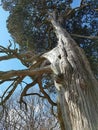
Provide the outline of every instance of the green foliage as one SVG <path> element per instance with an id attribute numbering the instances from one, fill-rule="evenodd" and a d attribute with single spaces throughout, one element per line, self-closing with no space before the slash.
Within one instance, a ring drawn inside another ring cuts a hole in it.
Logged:
<path id="1" fill-rule="evenodd" d="M 71 10 L 72 10 L 71 5 L 73 1 L 73 0 L 46 0 L 2 0 L 3 7 L 4 9 L 9 11 L 10 15 L 7 21 L 7 25 L 8 29 L 12 36 L 15 40 L 20 46 L 20 49 L 23 50 L 32 49 L 36 52 L 41 52 L 52 49 L 52 48 L 56 46 L 57 42 L 57 40 L 53 31 L 53 29 L 51 25 L 47 20 L 49 12 L 51 12 L 55 11 L 57 15 L 58 20 L 59 20 L 64 28 L 66 27 L 69 33 L 82 35 L 86 36 L 90 36 L 90 35 L 94 36 L 98 36 L 98 12 L 94 10 L 98 8 L 98 2 L 95 1 L 97 0 L 82 0 L 80 7 L 73 11 L 68 15 Z M 73 37 L 77 42 L 84 50 L 91 64 L 91 66 L 96 76 L 97 74 L 98 76 L 98 40 L 82 38 Z"/>
<path id="2" fill-rule="evenodd" d="M 35 51 L 39 52 L 51 49 L 52 48 L 56 45 L 56 40 L 55 36 L 53 32 L 52 26 L 50 24 L 47 19 L 48 15 L 49 12 L 53 12 L 52 11 L 57 9 L 60 12 L 65 10 L 67 6 L 65 5 L 69 5 L 72 1 L 66 0 L 68 1 L 61 1 L 55 0 L 57 1 L 49 0 L 28 0 L 21 0 L 17 1 L 15 5 L 12 6 L 13 1 L 9 0 L 10 1 L 4 0 L 2 0 L 3 6 L 7 11 L 10 7 L 10 15 L 7 22 L 7 26 L 9 31 L 12 35 L 12 36 L 15 40 L 22 48 L 27 49 L 29 48 L 33 49 L 33 47 Z M 5 4 L 9 6 L 4 6 Z M 28 45 L 27 47 L 27 43 L 29 43 Z M 11 2 L 11 7 L 10 5 Z M 12 11 L 11 9 L 12 7 Z"/>

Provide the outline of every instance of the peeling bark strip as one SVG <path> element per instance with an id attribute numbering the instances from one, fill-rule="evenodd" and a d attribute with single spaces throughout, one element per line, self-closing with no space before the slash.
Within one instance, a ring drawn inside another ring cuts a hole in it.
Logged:
<path id="1" fill-rule="evenodd" d="M 49 52 L 44 54 L 43 57 L 47 58 L 51 63 L 51 67 L 55 76 L 56 77 L 54 82 L 58 92 L 58 100 L 59 106 L 57 110 L 61 112 L 62 118 L 58 117 L 61 121 L 60 120 L 62 130 L 98 130 L 98 83 L 93 74 L 91 70 L 90 66 L 86 57 L 83 50 L 79 47 L 78 47 L 76 43 L 70 36 L 67 31 L 60 26 L 58 22 L 52 18 L 51 21 L 52 24 L 55 29 L 55 32 L 58 39 L 58 45 L 54 49 Z M 63 119 L 63 123 L 62 120 L 62 119 Z"/>

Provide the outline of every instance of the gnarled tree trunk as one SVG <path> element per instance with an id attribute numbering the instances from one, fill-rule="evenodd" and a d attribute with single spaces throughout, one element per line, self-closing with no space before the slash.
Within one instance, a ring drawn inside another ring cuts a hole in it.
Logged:
<path id="1" fill-rule="evenodd" d="M 62 130 L 98 130 L 98 83 L 93 74 L 91 70 L 90 66 L 86 57 L 83 50 L 82 50 L 70 36 L 66 30 L 61 27 L 59 23 L 52 19 L 51 21 L 55 29 L 56 35 L 58 39 L 58 45 L 54 49 L 49 52 L 44 54 L 43 56 L 48 59 L 51 63 L 51 67 L 53 71 L 55 79 L 54 80 L 58 93 L 58 117 L 60 121 L 61 127 Z"/>

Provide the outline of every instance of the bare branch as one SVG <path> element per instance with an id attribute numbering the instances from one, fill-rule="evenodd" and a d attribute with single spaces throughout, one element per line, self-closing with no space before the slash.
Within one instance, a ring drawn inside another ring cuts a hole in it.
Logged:
<path id="1" fill-rule="evenodd" d="M 4 60 L 8 60 L 16 57 L 12 55 L 8 55 L 10 56 L 0 56 L 0 61 Z"/>
<path id="2" fill-rule="evenodd" d="M 18 85 L 23 79 L 25 77 L 20 77 L 22 78 L 17 79 L 17 81 L 15 81 L 14 85 L 13 83 L 13 88 L 7 93 L 9 94 L 5 93 L 7 94 L 4 98 L 4 100 L 2 96 L 1 100 L 0 105 L 3 105 L 12 95 L 16 89 Z M 4 93 L 3 97 L 5 95 Z"/>
<path id="3" fill-rule="evenodd" d="M 5 97 L 6 94 L 11 87 L 14 86 L 15 82 L 20 78 L 17 77 L 15 81 L 14 79 L 14 83 L 13 81 L 10 86 L 5 90 L 2 96 L 2 98 Z"/>
<path id="4" fill-rule="evenodd" d="M 1 80 L 0 83 L 1 84 L 5 82 L 14 81 L 18 78 L 17 77 L 13 78 L 4 80 Z"/>
<path id="5" fill-rule="evenodd" d="M 84 1 L 85 0 L 81 0 L 80 5 L 82 6 Z"/>
<path id="6" fill-rule="evenodd" d="M 97 9 L 93 9 L 96 11 L 98 11 L 98 8 L 95 8 Z"/>
<path id="7" fill-rule="evenodd" d="M 93 39 L 98 40 L 98 36 L 86 36 L 75 34 L 70 34 L 71 36 L 76 37 L 89 39 Z"/>
<path id="8" fill-rule="evenodd" d="M 63 16 L 65 18 L 71 17 L 70 16 L 78 10 L 80 10 L 89 5 L 90 4 L 83 4 L 81 3 L 79 7 L 73 8 L 73 9 L 68 11 L 66 15 L 65 13 Z"/>
<path id="9" fill-rule="evenodd" d="M 52 115 L 55 115 L 53 116 L 57 118 L 57 116 L 54 112 L 53 106 L 54 107 L 53 105 L 51 108 L 51 111 Z"/>
<path id="10" fill-rule="evenodd" d="M 41 75 L 45 73 L 50 73 L 48 74 L 52 73 L 52 71 L 50 65 L 45 67 L 39 68 L 37 68 L 33 70 L 28 69 L 22 70 L 17 70 L 5 71 L 7 72 L 0 71 L 0 80 L 5 80 L 9 79 L 13 77 L 20 76 L 20 77 L 24 76 L 28 76 Z"/>
<path id="11" fill-rule="evenodd" d="M 34 95 L 44 98 L 46 98 L 38 93 L 29 93 L 24 96 L 29 96 Z"/>
<path id="12" fill-rule="evenodd" d="M 35 77 L 35 80 L 31 83 L 26 85 L 25 88 L 24 87 L 22 94 L 21 92 L 20 102 L 22 99 L 24 95 L 25 97 L 27 90 L 28 92 L 28 88 L 29 89 L 37 83 L 37 79 Z"/>
<path id="13" fill-rule="evenodd" d="M 48 101 L 52 106 L 57 106 L 57 104 L 53 101 L 52 100 L 49 95 L 45 92 L 42 86 L 42 82 L 41 82 L 40 78 L 38 78 L 38 82 L 40 90 Z"/>
<path id="14" fill-rule="evenodd" d="M 32 52 L 28 52 L 24 54 L 20 54 L 17 49 L 15 50 L 11 49 L 11 43 L 7 48 L 0 46 L 0 53 L 4 54 L 5 55 L 0 57 L 0 61 L 15 58 L 19 59 L 22 63 L 23 65 L 24 63 L 27 67 L 27 63 L 30 63 L 31 67 L 30 65 L 29 69 L 21 70 L 16 70 L 4 71 L 0 71 L 0 84 L 4 83 L 6 81 L 13 81 L 5 91 L 1 98 L 1 104 L 4 104 L 11 96 L 17 87 L 20 82 L 22 82 L 22 81 L 25 76 L 29 76 L 34 78 L 36 75 L 36 77 L 41 75 L 45 73 L 49 74 L 52 73 L 51 67 L 50 65 L 46 65 L 44 66 L 40 64 L 42 64 L 44 60 L 46 60 L 43 56 L 43 54 L 32 55 L 34 54 Z M 21 94 L 20 99 L 20 103 L 24 103 L 24 104 L 26 108 L 26 103 L 23 99 L 24 96 L 33 95 L 37 94 L 35 95 L 42 97 L 45 97 L 40 95 L 40 94 L 35 93 L 31 93 L 27 94 L 28 89 L 35 85 L 37 82 L 36 78 L 35 80 L 33 79 L 34 80 L 31 84 L 27 84 L 24 89 L 22 93 Z"/>
<path id="15" fill-rule="evenodd" d="M 27 111 L 27 105 L 25 101 L 24 102 L 23 97 L 27 95 L 26 92 L 27 94 L 28 89 L 29 89 L 34 86 L 37 82 L 36 83 L 37 79 L 36 77 L 35 80 L 31 83 L 26 85 L 22 92 L 20 97 L 20 101 L 19 101 L 21 105 L 22 103 L 26 106 L 25 107 Z"/>

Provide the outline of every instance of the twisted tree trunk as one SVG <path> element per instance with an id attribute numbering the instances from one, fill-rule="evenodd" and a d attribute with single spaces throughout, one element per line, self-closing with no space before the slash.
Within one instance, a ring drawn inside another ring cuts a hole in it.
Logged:
<path id="1" fill-rule="evenodd" d="M 76 43 L 70 36 L 66 30 L 61 27 L 59 23 L 52 19 L 51 21 L 55 29 L 55 32 L 58 39 L 58 45 L 54 49 L 49 52 L 44 54 L 44 57 L 48 59 L 51 63 L 51 67 L 53 71 L 55 79 L 54 80 L 58 93 L 58 117 L 60 121 L 61 127 L 62 130 L 98 130 L 98 83 L 93 74 L 91 70 L 90 66 L 86 57 L 83 50 L 79 47 L 78 47 Z"/>

